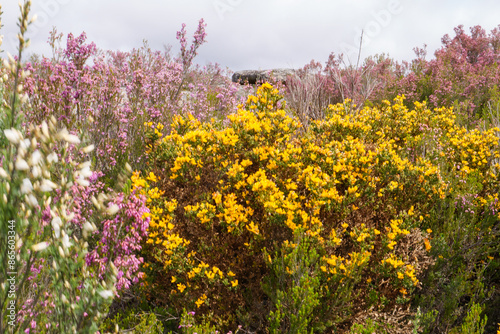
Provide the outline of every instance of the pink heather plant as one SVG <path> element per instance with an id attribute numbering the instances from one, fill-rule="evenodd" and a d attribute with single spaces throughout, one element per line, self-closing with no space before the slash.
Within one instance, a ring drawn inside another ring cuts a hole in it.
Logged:
<path id="1" fill-rule="evenodd" d="M 53 114 L 72 134 L 80 135 L 85 141 L 93 144 L 95 148 L 90 157 L 97 172 L 92 173 L 86 186 L 75 184 L 69 189 L 75 202 L 70 211 L 76 234 L 87 221 L 94 221 L 95 208 L 92 200 L 107 187 L 114 185 L 121 167 L 128 161 L 136 168 L 144 169 L 144 122 L 151 121 L 168 124 L 173 115 L 189 112 L 204 120 L 217 114 L 222 118 L 226 114 L 233 111 L 237 102 L 235 85 L 231 84 L 218 65 L 190 70 L 199 47 L 205 40 L 204 24 L 201 20 L 192 45 L 188 48 L 185 39 L 186 34 L 184 25 L 178 37 L 181 43 L 181 55 L 173 60 L 167 53 L 154 52 L 146 46 L 128 53 L 120 52 L 106 54 L 98 50 L 94 43 L 87 43 L 85 33 L 77 37 L 68 35 L 65 49 L 58 49 L 56 45 L 62 36 L 53 31 L 49 42 L 53 48 L 53 58 L 34 59 L 25 65 L 25 70 L 33 73 L 24 81 L 24 88 L 30 97 L 30 106 L 25 107 L 26 124 L 39 123 Z M 95 222 L 98 230 L 91 236 L 90 251 L 85 258 L 88 267 L 101 277 L 109 260 L 117 267 L 116 290 L 127 289 L 142 276 L 138 269 L 143 259 L 137 256 L 142 240 L 146 235 L 149 220 L 141 216 L 147 209 L 144 204 L 145 198 L 119 193 L 112 202 L 121 209 L 113 218 Z M 47 226 L 52 219 L 48 205 L 42 212 L 42 225 Z M 66 158 L 66 162 L 77 157 L 78 151 L 74 150 Z M 60 200 L 61 193 L 52 198 L 55 203 Z M 37 272 L 33 271 L 33 281 L 37 279 Z M 180 94 L 184 89 L 188 89 L 187 93 Z"/>
<path id="2" fill-rule="evenodd" d="M 497 65 L 500 60 L 500 26 L 494 29 L 488 34 L 480 26 L 470 27 L 470 36 L 465 32 L 462 25 L 455 28 L 455 38 L 445 35 L 442 39 L 442 46 L 435 54 L 435 58 L 429 61 L 425 60 L 426 53 L 424 49 L 415 49 L 417 57 L 413 62 L 403 64 L 406 69 L 406 73 L 398 79 L 389 83 L 391 95 L 405 93 L 408 105 L 416 101 L 428 100 L 430 106 L 434 107 L 443 106 L 457 106 L 466 119 L 480 116 L 487 107 L 488 102 L 496 98 L 492 94 L 491 88 L 500 85 L 500 70 Z"/>
<path id="3" fill-rule="evenodd" d="M 39 122 L 50 114 L 54 115 L 75 133 L 85 129 L 85 139 L 94 144 L 96 149 L 93 155 L 96 169 L 104 173 L 107 184 L 116 178 L 116 169 L 128 162 L 136 169 L 145 168 L 144 145 L 144 123 L 149 121 L 158 122 L 168 125 L 174 115 L 190 112 L 200 119 L 207 120 L 214 116 L 222 118 L 233 110 L 238 102 L 236 95 L 237 88 L 217 65 L 203 68 L 193 68 L 193 61 L 201 45 L 205 43 L 206 34 L 204 21 L 200 20 L 191 45 L 187 44 L 185 24 L 177 34 L 181 47 L 179 57 L 171 57 L 168 53 L 151 50 L 146 43 L 142 48 L 127 52 L 106 52 L 98 51 L 94 43 L 87 43 L 85 33 L 75 38 L 71 33 L 67 40 L 65 49 L 57 49 L 57 43 L 63 37 L 53 31 L 49 42 L 53 48 L 54 58 L 33 59 L 25 68 L 34 74 L 26 80 L 25 88 L 29 95 L 32 108 L 25 110 L 28 122 Z"/>
<path id="4" fill-rule="evenodd" d="M 425 60 L 427 54 L 425 48 L 414 48 L 416 58 L 410 62 L 397 62 L 384 55 L 379 55 L 367 58 L 361 63 L 351 64 L 341 55 L 331 54 L 324 68 L 319 64 L 313 61 L 298 72 L 299 79 L 290 78 L 291 85 L 287 87 L 293 108 L 300 109 L 297 100 L 309 105 L 306 100 L 312 97 L 297 93 L 306 90 L 313 77 L 327 97 L 318 97 L 318 100 L 328 100 L 330 104 L 341 103 L 348 97 L 357 107 L 361 107 L 366 103 L 378 104 L 384 100 L 391 100 L 400 95 L 405 95 L 405 103 L 411 108 L 416 101 L 427 101 L 430 107 L 455 106 L 457 114 L 461 114 L 467 124 L 475 126 L 473 119 L 483 116 L 492 103 L 496 104 L 500 99 L 498 91 L 494 88 L 500 86 L 500 25 L 488 34 L 479 26 L 472 27 L 468 35 L 464 30 L 462 25 L 455 28 L 455 38 L 445 35 L 442 39 L 442 47 L 435 54 L 435 59 Z M 312 111 L 318 109 L 313 102 Z M 309 88 L 309 95 L 314 95 Z M 322 114 L 315 111 L 314 114 Z"/>
<path id="5" fill-rule="evenodd" d="M 143 258 L 136 255 L 141 249 L 141 240 L 147 236 L 147 231 L 149 224 L 149 217 L 145 218 L 143 215 L 149 211 L 145 204 L 147 199 L 142 195 L 135 195 L 135 193 L 127 195 L 121 193 L 113 200 L 113 204 L 118 206 L 119 210 L 117 215 L 113 219 L 109 219 L 101 222 L 102 227 L 100 233 L 96 235 L 97 239 L 97 246 L 87 256 L 86 261 L 89 266 L 96 264 L 98 268 L 97 272 L 100 277 L 104 273 L 108 259 L 111 258 L 118 271 L 117 278 L 116 289 L 120 290 L 123 288 L 128 289 L 131 283 L 137 283 L 139 278 L 143 275 L 139 270 L 139 265 L 143 262 Z"/>
<path id="6" fill-rule="evenodd" d="M 104 273 L 109 258 L 118 269 L 116 289 L 129 288 L 131 283 L 137 283 L 142 274 L 138 269 L 143 259 L 136 256 L 141 249 L 142 240 L 148 235 L 146 231 L 149 225 L 149 218 L 143 218 L 143 214 L 149 211 L 145 205 L 145 197 L 141 195 L 118 193 L 111 203 L 117 205 L 119 210 L 114 219 L 107 219 L 98 223 L 98 230 L 93 233 L 91 244 L 97 244 L 87 255 L 86 262 L 89 267 L 96 266 L 99 277 Z M 88 221 L 95 221 L 94 215 L 97 211 L 94 205 L 95 198 L 105 191 L 105 184 L 100 180 L 104 175 L 100 172 L 92 172 L 88 179 L 89 183 L 86 187 L 78 184 L 71 185 L 70 191 L 73 201 L 72 211 L 67 213 L 72 215 L 71 223 L 77 226 L 77 232 L 81 238 L 81 228 Z M 45 226 L 49 224 L 52 218 L 47 207 L 42 216 L 42 224 Z"/>

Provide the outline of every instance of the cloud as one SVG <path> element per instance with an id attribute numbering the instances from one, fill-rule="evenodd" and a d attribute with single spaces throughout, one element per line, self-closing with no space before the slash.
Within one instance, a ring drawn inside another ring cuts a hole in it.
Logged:
<path id="1" fill-rule="evenodd" d="M 440 45 L 441 37 L 447 33 L 453 36 L 453 28 L 462 23 L 466 27 L 481 25 L 488 31 L 497 26 L 500 3 L 492 0 L 477 2 L 444 0 L 440 2 L 424 0 L 418 2 L 407 0 L 385 0 L 381 1 L 363 0 L 341 0 L 335 1 L 307 0 L 187 0 L 183 1 L 125 0 L 38 0 L 33 2 L 33 12 L 38 14 L 40 20 L 30 28 L 29 36 L 32 40 L 31 52 L 50 55 L 50 49 L 46 42 L 53 25 L 61 32 L 78 35 L 85 30 L 89 41 L 94 41 L 99 48 L 125 51 L 141 47 L 145 39 L 153 49 L 162 50 L 165 44 L 172 45 L 175 54 L 179 49 L 178 42 L 175 37 L 182 24 L 186 22 L 189 42 L 200 18 L 204 18 L 207 24 L 208 42 L 199 49 L 198 63 L 203 65 L 209 62 L 215 62 L 235 70 L 256 68 L 301 67 L 313 59 L 324 63 L 332 51 L 337 54 L 350 52 L 350 58 L 356 58 L 362 30 L 364 43 L 362 49 L 362 57 L 384 52 L 397 60 L 409 60 L 414 57 L 413 48 L 427 43 L 430 56 Z M 3 49 L 15 54 L 17 28 L 15 19 L 20 11 L 13 0 L 3 5 L 2 32 L 5 36 Z"/>

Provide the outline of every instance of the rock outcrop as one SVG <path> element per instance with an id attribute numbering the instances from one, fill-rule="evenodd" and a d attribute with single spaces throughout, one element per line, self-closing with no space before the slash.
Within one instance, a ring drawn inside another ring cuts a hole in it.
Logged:
<path id="1" fill-rule="evenodd" d="M 241 85 L 248 84 L 261 84 L 268 80 L 274 81 L 278 81 L 286 85 L 286 80 L 287 76 L 295 74 L 295 70 L 291 69 L 274 69 L 270 70 L 250 70 L 238 71 L 234 73 L 232 77 L 232 81 L 236 83 L 240 83 Z"/>

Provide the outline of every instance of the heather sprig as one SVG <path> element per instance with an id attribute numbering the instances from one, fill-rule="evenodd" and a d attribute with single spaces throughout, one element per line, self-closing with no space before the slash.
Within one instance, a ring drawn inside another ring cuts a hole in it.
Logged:
<path id="1" fill-rule="evenodd" d="M 71 223 L 73 218 L 71 188 L 76 183 L 83 186 L 88 185 L 88 177 L 92 174 L 89 168 L 90 162 L 81 163 L 67 156 L 73 151 L 68 149 L 71 145 L 86 155 L 93 148 L 81 145 L 78 137 L 70 134 L 63 128 L 58 128 L 56 120 L 52 118 L 49 123 L 44 122 L 39 127 L 30 126 L 31 137 L 26 138 L 18 129 L 4 129 L 3 133 L 9 141 L 9 147 L 1 149 L 5 157 L 1 172 L 3 181 L 1 188 L 2 199 L 1 203 L 2 235 L 14 235 L 15 248 L 2 239 L 0 255 L 2 263 L 9 263 L 9 267 L 2 265 L 3 277 L 11 277 L 15 283 L 15 294 L 10 296 L 11 290 L 7 290 L 7 282 L 3 281 L 0 296 L 2 316 L 2 331 L 12 330 L 22 331 L 29 327 L 38 328 L 45 326 L 56 332 L 91 332 L 96 329 L 99 318 L 104 315 L 106 308 L 114 294 L 114 282 L 116 278 L 116 268 L 109 262 L 102 281 L 92 274 L 92 269 L 85 265 L 85 256 L 88 250 L 87 238 L 96 228 L 95 222 L 87 221 L 80 227 Z M 12 322 L 7 322 L 7 305 L 14 305 L 15 310 L 19 311 Z M 102 197 L 100 215 L 109 214 L 112 207 L 108 208 L 104 197 Z M 56 144 L 63 146 L 57 155 L 53 149 Z M 9 250 L 14 252 L 15 257 L 7 256 Z M 43 306 L 53 311 L 47 314 Z M 48 212 L 44 211 L 46 207 L 50 208 Z M 22 305 L 26 306 L 21 312 Z"/>
<path id="2" fill-rule="evenodd" d="M 27 44 L 23 37 L 28 25 L 29 0 L 21 6 L 19 58 L 4 62 L 4 67 L 13 77 L 12 81 L 2 84 L 1 144 L 0 149 L 2 156 L 0 171 L 0 230 L 3 237 L 0 241 L 1 280 L 0 301 L 0 332 L 36 331 L 92 333 L 96 331 L 101 317 L 104 316 L 116 290 L 115 283 L 118 272 L 110 258 L 100 276 L 94 274 L 95 270 L 86 264 L 85 258 L 89 249 L 89 237 L 97 228 L 96 223 L 104 217 L 115 215 L 117 206 L 111 203 L 112 195 L 101 193 L 95 201 L 96 208 L 92 217 L 78 217 L 80 225 L 73 223 L 75 218 L 73 192 L 75 185 L 84 188 L 90 185 L 89 178 L 93 175 L 88 157 L 95 145 L 84 145 L 78 136 L 70 132 L 53 117 L 36 126 L 32 122 L 22 127 L 23 115 L 16 110 L 30 110 L 26 94 L 16 99 L 16 94 L 23 93 L 22 83 L 31 73 L 22 69 L 21 54 Z M 10 91 L 12 97 L 10 106 L 4 101 Z M 14 86 L 7 91 L 2 88 L 14 81 Z"/>

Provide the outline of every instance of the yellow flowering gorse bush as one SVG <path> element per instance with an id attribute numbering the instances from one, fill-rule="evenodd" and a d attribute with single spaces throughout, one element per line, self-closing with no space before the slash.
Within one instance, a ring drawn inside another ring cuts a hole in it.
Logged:
<path id="1" fill-rule="evenodd" d="M 312 242 L 318 255 L 317 270 L 312 274 L 319 283 L 317 290 L 320 302 L 315 306 L 321 317 L 318 321 L 332 324 L 348 321 L 357 313 L 372 306 L 387 312 L 408 301 L 413 291 L 420 286 L 419 276 L 433 261 L 430 256 L 431 231 L 424 228 L 428 213 L 437 200 L 445 198 L 454 188 L 444 177 L 448 172 L 463 176 L 472 173 L 480 173 L 487 187 L 496 176 L 489 167 L 493 159 L 498 158 L 498 141 L 493 132 L 468 131 L 455 125 L 452 110 L 443 108 L 432 111 L 417 102 L 414 110 L 406 110 L 401 97 L 378 108 L 365 108 L 353 114 L 349 102 L 329 107 L 326 120 L 313 121 L 306 133 L 301 133 L 301 124 L 286 113 L 278 91 L 266 83 L 230 116 L 228 126 L 220 129 L 214 122 L 202 123 L 191 116 L 176 116 L 169 133 L 162 132 L 164 126 L 149 124 L 151 170 L 148 175 L 134 174 L 132 186 L 147 196 L 151 219 L 148 243 L 150 288 L 160 299 L 166 296 L 175 305 L 210 312 L 223 323 L 236 323 L 237 315 L 246 313 L 267 315 L 273 306 L 262 302 L 268 297 L 260 284 L 274 274 L 270 268 L 298 247 L 298 241 L 305 237 Z M 456 170 L 443 170 L 440 161 L 445 158 L 457 162 Z M 291 279 L 301 268 L 287 266 L 285 275 Z M 485 193 L 484 206 L 489 205 L 496 198 Z"/>

